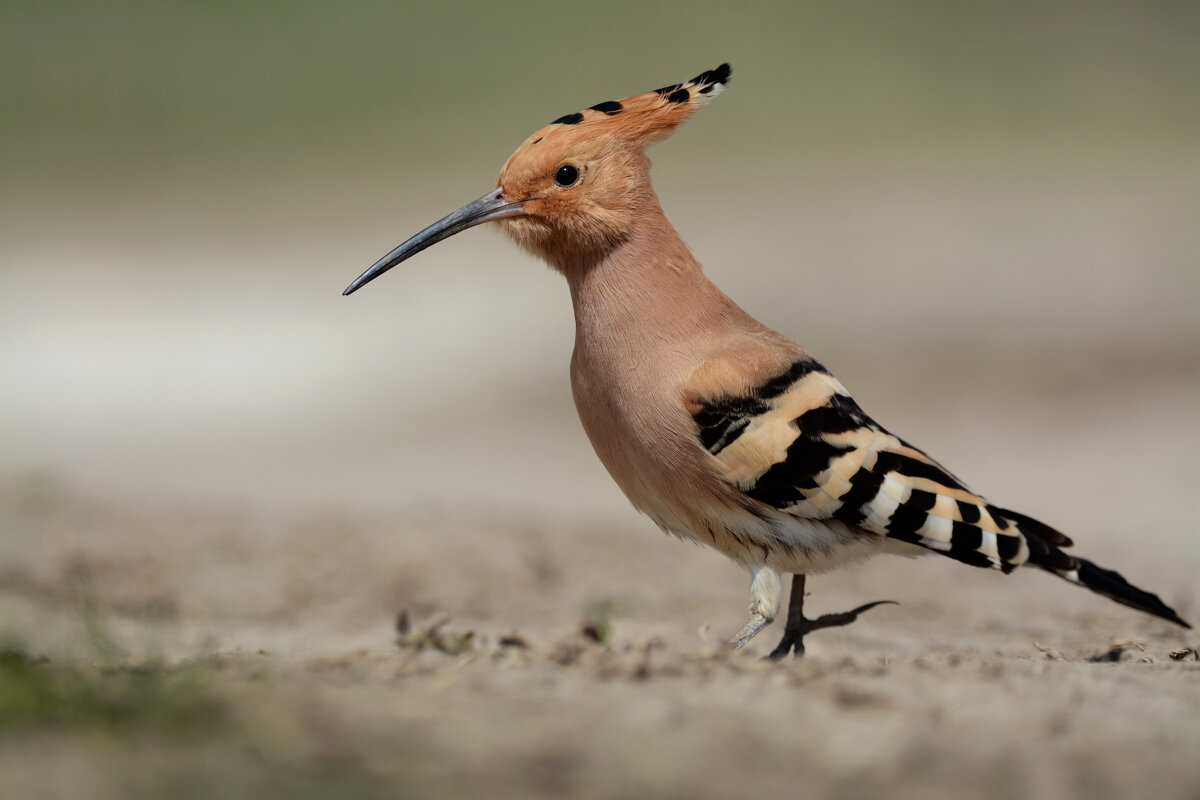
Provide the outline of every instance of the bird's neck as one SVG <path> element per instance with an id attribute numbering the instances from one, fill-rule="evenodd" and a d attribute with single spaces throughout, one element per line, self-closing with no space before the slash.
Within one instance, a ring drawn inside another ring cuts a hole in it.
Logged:
<path id="1" fill-rule="evenodd" d="M 713 326 L 716 317 L 744 313 L 705 276 L 698 261 L 666 217 L 652 192 L 645 199 L 627 236 L 609 250 L 565 265 L 562 269 L 570 287 L 576 322 L 576 347 L 626 348 L 643 349 L 650 339 L 668 343 Z"/>

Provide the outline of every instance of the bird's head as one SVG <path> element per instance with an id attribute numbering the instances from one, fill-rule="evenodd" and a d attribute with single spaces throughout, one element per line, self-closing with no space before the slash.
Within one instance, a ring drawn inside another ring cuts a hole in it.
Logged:
<path id="1" fill-rule="evenodd" d="M 484 222 L 499 221 L 515 241 L 562 269 L 576 254 L 599 255 L 621 242 L 628 234 L 643 203 L 652 196 L 645 147 L 670 135 L 673 130 L 724 89 L 730 78 L 731 67 L 726 63 L 689 81 L 615 101 L 607 101 L 564 116 L 535 132 L 515 151 L 502 168 L 495 189 L 431 225 L 384 256 L 344 290 L 348 294 L 434 243 Z"/>

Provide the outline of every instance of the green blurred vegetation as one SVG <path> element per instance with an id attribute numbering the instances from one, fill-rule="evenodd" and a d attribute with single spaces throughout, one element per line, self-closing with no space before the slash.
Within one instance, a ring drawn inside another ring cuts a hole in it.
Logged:
<path id="1" fill-rule="evenodd" d="M 365 752 L 342 741 L 312 709 L 311 700 L 299 704 L 276 688 L 274 671 L 264 654 L 249 657 L 213 655 L 172 664 L 153 659 L 132 659 L 117 643 L 108 625 L 113 618 L 94 596 L 87 579 L 75 579 L 74 599 L 84 640 L 74 654 L 36 655 L 5 631 L 0 615 L 0 797 L 191 798 L 218 796 L 232 798 L 379 798 L 396 796 L 396 778 L 406 785 L 411 771 L 408 754 L 395 755 L 387 763 L 391 783 L 364 767 Z"/>
<path id="2" fill-rule="evenodd" d="M 66 783 L 49 774 L 30 785 L 27 774 L 14 777 L 11 770 L 0 770 L 0 795 L 30 797 L 81 796 L 104 798 L 206 797 L 267 798 L 393 797 L 399 787 L 362 767 L 360 752 L 350 745 L 321 743 L 331 732 L 310 728 L 302 713 L 271 692 L 267 675 L 227 674 L 221 658 L 175 665 L 125 663 L 103 667 L 84 661 L 58 661 L 32 655 L 16 643 L 0 644 L 0 764 L 32 745 L 37 750 L 31 761 L 47 766 L 71 760 Z M 405 772 L 406 757 L 399 754 L 388 766 Z"/>
<path id="3" fill-rule="evenodd" d="M 175 669 L 158 666 L 131 666 L 87 669 L 79 664 L 53 664 L 46 658 L 35 658 L 14 643 L 0 648 L 0 736 L 41 728 L 65 730 L 93 730 L 115 736 L 136 730 L 188 740 L 225 729 L 231 722 L 228 707 L 208 686 L 202 667 L 190 665 Z"/>
<path id="4" fill-rule="evenodd" d="M 681 79 L 726 60 L 734 65 L 734 88 L 704 122 L 706 136 L 682 135 L 656 157 L 663 185 L 685 186 L 691 179 L 786 190 L 797 177 L 825 170 L 914 167 L 923 172 L 992 170 L 1118 166 L 1176 172 L 1200 139 L 1200 105 L 1193 100 L 1200 67 L 1200 4 L 1188 2 L 844 2 L 548 2 L 544 0 L 418 3 L 0 2 L 0 232 L 52 234 L 68 225 L 81 236 L 120 238 L 207 228 L 224 232 L 286 230 L 300 219 L 360 220 L 379 207 L 420 218 L 486 187 L 514 147 L 541 124 L 571 110 Z"/>
<path id="5" fill-rule="evenodd" d="M 181 3 L 5 2 L 1 27 L 4 139 L 26 157 L 57 163 L 120 158 L 169 160 L 178 157 L 229 159 L 248 167 L 286 151 L 333 163 L 401 145 L 421 152 L 487 148 L 489 163 L 499 160 L 539 122 L 586 103 L 643 90 L 728 60 L 734 63 L 739 115 L 722 115 L 725 130 L 742 130 L 739 144 L 772 150 L 802 144 L 845 145 L 886 132 L 898 142 L 927 147 L 958 137 L 1056 136 L 1076 145 L 1098 140 L 1117 143 L 1135 132 L 1179 144 L 1200 135 L 1200 105 L 1194 102 L 1200 5 L 1190 2 L 1056 3 L 918 2 L 793 3 L 789 2 L 471 2 L 434 3 Z"/>
<path id="6" fill-rule="evenodd" d="M 512 149 L 541 123 L 583 106 L 679 80 L 724 61 L 733 62 L 735 87 L 704 122 L 707 136 L 677 136 L 658 171 L 679 185 L 691 178 L 787 188 L 795 178 L 825 168 L 913 165 L 921 170 L 994 169 L 1113 165 L 1176 171 L 1200 138 L 1200 105 L 1193 100 L 1200 67 L 1200 4 L 1189 2 L 845 2 L 551 2 L 536 0 L 373 3 L 254 2 L 6 2 L 0 5 L 0 229 L 57 232 L 67 220 L 82 235 L 209 227 L 225 230 L 284 228 L 308 216 L 354 219 L 379 206 L 418 216 L 462 201 L 462 185 L 486 187 Z"/>

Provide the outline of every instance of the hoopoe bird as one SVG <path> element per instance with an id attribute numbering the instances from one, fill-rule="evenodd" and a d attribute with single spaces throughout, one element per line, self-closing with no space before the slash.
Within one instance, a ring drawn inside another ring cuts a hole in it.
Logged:
<path id="1" fill-rule="evenodd" d="M 810 620 L 803 615 L 805 577 L 880 553 L 914 554 L 923 548 L 973 566 L 1010 571 L 1032 565 L 1142 611 L 1190 628 L 1169 606 L 1116 573 L 1064 552 L 1072 540 L 1040 521 L 990 503 L 934 459 L 869 418 L 837 379 L 805 350 L 751 317 L 713 284 L 667 218 L 651 185 L 646 147 L 663 139 L 725 89 L 732 72 L 728 63 L 679 84 L 600 104 L 560 117 L 531 135 L 504 164 L 495 189 L 424 229 L 381 258 L 343 291 L 348 295 L 417 253 L 448 237 L 483 223 L 496 221 L 517 243 L 543 259 L 569 283 L 576 328 L 570 371 L 574 400 L 586 435 L 606 468 L 634 506 L 671 534 L 709 545 L 745 567 L 751 574 L 749 620 L 730 642 L 739 649 L 776 618 L 781 606 L 784 574 L 793 575 L 783 639 L 770 656 L 802 655 L 807 632 L 847 624 L 882 601 Z"/>

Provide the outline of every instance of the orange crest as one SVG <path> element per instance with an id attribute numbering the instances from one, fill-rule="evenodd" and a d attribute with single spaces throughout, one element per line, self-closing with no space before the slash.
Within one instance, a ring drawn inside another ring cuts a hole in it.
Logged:
<path id="1" fill-rule="evenodd" d="M 579 137 L 606 135 L 631 143 L 646 145 L 665 139 L 700 108 L 723 91 L 731 76 L 731 66 L 727 62 L 714 69 L 706 71 L 688 81 L 631 96 L 618 101 L 605 101 L 578 112 L 562 116 L 532 135 L 521 147 L 527 147 L 545 138 L 569 132 Z"/>
<path id="2" fill-rule="evenodd" d="M 347 294 L 436 242 L 483 222 L 498 221 L 518 243 L 545 258 L 554 267 L 565 271 L 569 265 L 597 257 L 627 238 L 638 215 L 658 206 L 648 179 L 649 162 L 643 148 L 664 138 L 724 89 L 731 76 L 731 67 L 727 62 L 686 82 L 631 96 L 619 101 L 607 101 L 561 117 L 534 133 L 511 155 L 502 168 L 495 189 L 425 229 L 385 255 L 346 289 Z"/>

